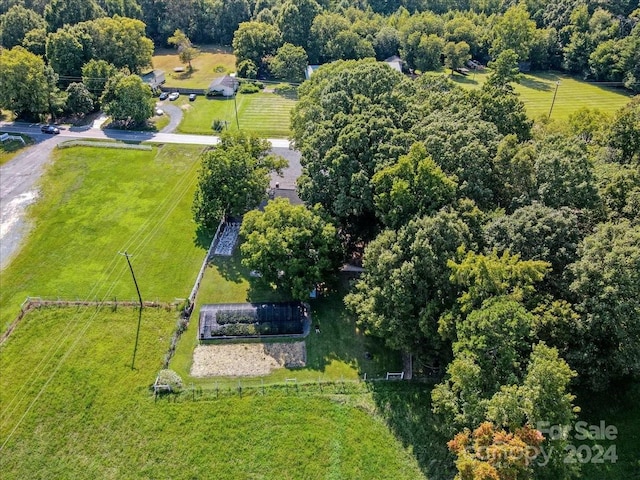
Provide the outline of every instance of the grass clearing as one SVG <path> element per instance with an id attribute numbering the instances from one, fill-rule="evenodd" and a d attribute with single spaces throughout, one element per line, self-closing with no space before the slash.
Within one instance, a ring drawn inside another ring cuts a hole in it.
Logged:
<path id="1" fill-rule="evenodd" d="M 289 136 L 290 132 L 289 126 L 291 110 L 296 103 L 295 99 L 274 93 L 263 92 L 254 94 L 238 94 L 236 100 L 219 98 L 198 98 L 185 112 L 183 120 L 178 128 L 179 133 L 214 134 L 211 126 L 214 119 L 225 120 L 231 130 L 238 130 L 238 123 L 241 130 L 252 132 L 264 137 L 273 138 L 285 138 Z M 237 123 L 235 113 L 237 108 L 238 115 Z"/>
<path id="2" fill-rule="evenodd" d="M 187 297 L 205 251 L 195 236 L 195 226 L 190 211 L 197 178 L 198 160 L 202 147 L 166 145 L 148 151 L 111 149 L 95 147 L 73 147 L 54 151 L 54 161 L 42 178 L 40 199 L 28 209 L 28 219 L 33 225 L 32 231 L 18 254 L 2 273 L 2 288 L 0 292 L 0 317 L 3 332 L 17 313 L 20 305 L 27 296 L 68 299 L 135 299 L 136 293 L 126 262 L 119 252 L 127 251 L 133 255 L 132 261 L 143 298 L 147 300 L 173 301 L 176 296 Z"/>
<path id="3" fill-rule="evenodd" d="M 604 86 L 600 86 L 595 83 L 583 81 L 559 72 L 537 72 L 524 74 L 520 83 L 515 85 L 515 90 L 525 105 L 529 117 L 536 119 L 541 117 L 545 118 L 549 115 L 557 82 L 559 82 L 556 98 L 551 115 L 551 119 L 558 119 L 567 120 L 570 114 L 583 107 L 600 110 L 605 113 L 612 114 L 629 102 L 631 95 L 623 89 Z M 482 87 L 489 75 L 489 70 L 484 72 L 472 73 L 466 77 L 459 75 L 451 77 L 454 82 L 466 88 L 476 89 Z"/>
<path id="4" fill-rule="evenodd" d="M 348 396 L 302 396 L 269 390 L 266 395 L 247 397 L 229 396 L 214 400 L 172 402 L 168 396 L 154 402 L 148 387 L 153 381 L 175 320 L 175 313 L 152 309 L 144 309 L 134 371 L 130 367 L 138 315 L 137 309 L 121 308 L 116 312 L 102 310 L 96 317 L 93 310 L 77 315 L 75 309 L 43 309 L 29 314 L 0 351 L 3 373 L 0 382 L 0 445 L 4 445 L 0 457 L 3 479 L 44 478 L 162 478 L 183 479 L 200 478 L 243 479 L 249 478 L 310 479 L 338 478 L 351 479 L 424 479 L 414 458 L 391 433 L 383 422 L 371 417 L 372 399 L 367 394 Z M 63 332 L 60 327 L 72 318 L 72 326 L 66 330 L 69 338 L 58 338 Z M 51 345 L 61 347 L 57 355 L 46 357 Z"/>
<path id="5" fill-rule="evenodd" d="M 305 368 L 281 368 L 261 378 L 242 378 L 241 383 L 247 386 L 283 382 L 288 378 L 295 378 L 299 382 L 355 380 L 367 372 L 368 378 L 382 377 L 389 371 L 398 371 L 402 368 L 400 356 L 384 348 L 379 341 L 363 335 L 357 328 L 353 320 L 345 313 L 342 300 L 344 292 L 336 292 L 324 298 L 311 301 L 312 321 L 320 326 L 321 334 L 316 334 L 313 328 L 306 340 L 307 364 Z M 288 299 L 281 298 L 274 292 L 255 288 L 250 282 L 249 271 L 241 265 L 237 247 L 234 256 L 229 258 L 216 258 L 205 272 L 190 325 L 180 340 L 170 366 L 182 376 L 195 384 L 204 388 L 219 386 L 238 385 L 238 379 L 221 377 L 203 378 L 192 378 L 189 374 L 191 366 L 193 351 L 198 344 L 198 318 L 200 305 L 210 303 L 231 303 L 279 301 Z"/>
<path id="6" fill-rule="evenodd" d="M 0 166 L 6 163 L 22 152 L 22 150 L 34 143 L 34 141 L 31 137 L 24 135 L 19 135 L 24 139 L 25 143 L 15 140 L 0 142 Z M 16 134 L 10 134 L 13 135 L 18 135 Z"/>
<path id="7" fill-rule="evenodd" d="M 200 89 L 208 87 L 213 79 L 235 71 L 235 58 L 230 47 L 212 46 L 198 46 L 202 53 L 192 61 L 193 70 L 187 73 L 185 65 L 181 63 L 176 49 L 157 49 L 152 59 L 153 68 L 165 71 L 166 82 L 164 86 Z M 174 72 L 175 67 L 185 67 L 185 72 Z"/>

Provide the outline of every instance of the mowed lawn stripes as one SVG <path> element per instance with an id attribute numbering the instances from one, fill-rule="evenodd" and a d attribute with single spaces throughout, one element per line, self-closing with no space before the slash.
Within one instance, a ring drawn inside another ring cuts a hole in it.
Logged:
<path id="1" fill-rule="evenodd" d="M 263 135 L 267 135 L 275 137 L 287 137 L 290 132 L 289 126 L 290 112 L 296 102 L 273 93 L 262 93 L 264 94 L 244 95 L 238 97 L 239 103 L 238 107 L 239 111 L 240 129 L 247 130 Z"/>

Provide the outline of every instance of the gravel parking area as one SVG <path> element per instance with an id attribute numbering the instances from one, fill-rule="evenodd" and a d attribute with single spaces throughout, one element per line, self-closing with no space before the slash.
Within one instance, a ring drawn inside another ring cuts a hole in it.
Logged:
<path id="1" fill-rule="evenodd" d="M 285 367 L 293 368 L 306 366 L 306 347 L 305 342 L 293 342 L 291 343 L 264 343 L 201 345 L 197 346 L 194 352 L 191 375 L 195 377 L 224 376 L 259 376 L 268 375 L 273 370 Z"/>

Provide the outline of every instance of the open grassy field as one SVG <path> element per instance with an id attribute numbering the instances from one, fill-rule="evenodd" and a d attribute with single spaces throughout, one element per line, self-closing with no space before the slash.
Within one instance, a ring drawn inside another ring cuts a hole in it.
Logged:
<path id="1" fill-rule="evenodd" d="M 193 70 L 190 72 L 174 72 L 174 67 L 185 67 L 180 61 L 176 49 L 157 49 L 154 54 L 152 61 L 154 69 L 164 70 L 166 78 L 165 86 L 172 87 L 195 88 L 207 88 L 213 79 L 235 71 L 235 57 L 229 47 L 207 46 L 200 46 L 201 54 L 192 61 Z"/>
<path id="2" fill-rule="evenodd" d="M 582 81 L 568 75 L 556 72 L 537 72 L 524 74 L 520 83 L 515 85 L 515 90 L 520 96 L 530 117 L 536 119 L 541 117 L 548 118 L 557 84 L 559 82 L 555 101 L 551 115 L 552 119 L 567 119 L 570 114 L 583 107 L 596 108 L 606 113 L 613 113 L 628 103 L 631 97 L 625 90 L 603 86 L 588 82 Z M 457 74 L 451 78 L 458 84 L 467 88 L 480 88 L 485 82 L 490 72 L 488 69 L 483 72 L 471 73 L 467 78 Z"/>
<path id="3" fill-rule="evenodd" d="M 0 377 L 0 469 L 3 479 L 47 478 L 102 479 L 137 478 L 174 479 L 212 478 L 223 479 L 424 479 L 415 459 L 392 434 L 382 420 L 371 416 L 375 404 L 369 395 L 345 395 L 303 396 L 270 390 L 264 395 L 244 397 L 223 396 L 216 400 L 184 400 L 176 403 L 165 397 L 155 401 L 149 389 L 159 366 L 175 321 L 175 313 L 145 308 L 142 315 L 140 337 L 134 371 L 130 368 L 138 315 L 137 309 L 119 308 L 116 312 L 91 309 L 85 311 L 73 309 L 44 309 L 29 314 L 0 351 L 3 373 Z"/>
<path id="4" fill-rule="evenodd" d="M 2 273 L 2 288 L 0 292 L 0 323 L 3 332 L 27 296 L 36 296 L 69 299 L 134 299 L 136 293 L 125 259 L 118 253 L 126 251 L 133 255 L 132 261 L 143 299 L 171 301 L 188 295 L 205 250 L 195 239 L 195 227 L 190 212 L 197 176 L 200 147 L 174 146 L 167 145 L 148 151 L 77 147 L 55 150 L 53 164 L 42 178 L 40 199 L 27 211 L 34 229 L 18 255 Z"/>
<path id="5" fill-rule="evenodd" d="M 225 120 L 232 131 L 238 128 L 244 131 L 249 131 L 268 138 L 286 138 L 290 132 L 289 128 L 290 112 L 295 103 L 294 99 L 279 94 L 262 92 L 254 94 L 238 94 L 237 100 L 218 98 L 209 99 L 200 97 L 190 105 L 186 99 L 179 98 L 179 105 L 185 105 L 185 115 L 177 131 L 183 133 L 213 134 L 212 123 L 214 119 Z M 236 123 L 235 109 L 237 105 L 238 118 Z"/>

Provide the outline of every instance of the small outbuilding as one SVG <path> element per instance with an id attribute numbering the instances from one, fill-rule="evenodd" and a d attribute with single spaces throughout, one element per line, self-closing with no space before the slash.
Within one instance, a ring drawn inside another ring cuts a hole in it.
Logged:
<path id="1" fill-rule="evenodd" d="M 153 70 L 141 76 L 142 81 L 146 84 L 150 86 L 150 88 L 154 91 L 158 90 L 162 84 L 164 84 L 166 80 L 165 77 L 165 72 L 162 70 Z"/>
<path id="2" fill-rule="evenodd" d="M 225 75 L 227 76 L 220 77 L 213 80 L 209 86 L 207 93 L 208 96 L 216 96 L 221 95 L 225 97 L 229 97 L 233 96 L 239 87 L 239 83 L 238 79 L 229 75 Z"/>

